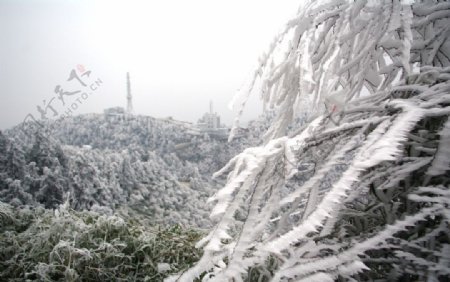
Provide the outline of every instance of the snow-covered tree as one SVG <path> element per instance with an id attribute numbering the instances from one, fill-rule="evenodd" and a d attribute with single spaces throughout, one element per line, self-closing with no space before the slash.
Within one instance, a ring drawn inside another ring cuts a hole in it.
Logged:
<path id="1" fill-rule="evenodd" d="M 450 100 L 450 2 L 429 0 L 417 1 L 383 0 L 354 1 L 325 0 L 303 2 L 296 16 L 290 20 L 261 59 L 252 79 L 234 101 L 241 113 L 249 96 L 255 92 L 260 94 L 265 104 L 276 111 L 277 115 L 266 133 L 264 146 L 245 149 L 214 176 L 228 174 L 226 185 L 210 199 L 216 203 L 211 215 L 218 223 L 197 246 L 203 247 L 204 255 L 195 266 L 168 280 L 191 281 L 200 276 L 205 281 L 347 281 L 372 281 L 376 279 L 411 281 L 443 281 L 450 276 L 449 228 L 450 210 L 449 170 Z M 306 114 L 309 120 L 300 130 L 289 131 L 298 116 Z M 234 125 L 238 129 L 239 116 Z"/>
<path id="2" fill-rule="evenodd" d="M 26 165 L 24 153 L 21 148 L 12 143 L 7 156 L 7 169 L 9 173 L 9 175 L 15 179 L 21 179 L 24 177 L 25 169 L 25 163 Z"/>

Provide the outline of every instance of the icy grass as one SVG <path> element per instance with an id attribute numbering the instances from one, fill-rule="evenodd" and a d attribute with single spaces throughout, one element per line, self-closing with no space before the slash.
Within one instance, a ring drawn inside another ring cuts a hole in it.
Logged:
<path id="1" fill-rule="evenodd" d="M 132 219 L 125 220 L 118 216 L 107 216 L 92 212 L 76 212 L 64 206 L 55 211 L 40 209 L 19 209 L 0 202 L 0 281 L 22 281 L 26 280 L 51 281 L 160 281 L 171 273 L 177 272 L 190 266 L 200 258 L 202 252 L 194 247 L 195 242 L 203 235 L 199 232 L 191 229 L 184 229 L 179 226 L 152 228 L 146 228 L 138 220 Z"/>

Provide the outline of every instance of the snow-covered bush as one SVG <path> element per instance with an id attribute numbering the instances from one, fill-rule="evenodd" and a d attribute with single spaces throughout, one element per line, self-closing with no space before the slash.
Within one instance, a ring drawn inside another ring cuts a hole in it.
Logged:
<path id="1" fill-rule="evenodd" d="M 176 272 L 193 264 L 202 253 L 193 246 L 201 235 L 198 231 L 190 229 L 184 229 L 177 225 L 161 227 L 156 226 L 146 227 L 134 218 L 124 219 L 116 215 L 108 216 L 86 211 L 78 212 L 69 209 L 67 204 L 55 210 L 14 208 L 0 201 L 0 281 L 152 281 L 160 281 L 169 274 Z"/>
<path id="2" fill-rule="evenodd" d="M 450 202 L 449 177 L 450 49 L 450 4 L 445 1 L 351 1 L 328 0 L 322 1 L 305 1 L 297 14 L 274 40 L 268 53 L 263 55 L 248 88 L 238 95 L 235 102 L 241 102 L 241 111 L 252 92 L 260 93 L 263 101 L 278 113 L 267 133 L 263 146 L 245 149 L 215 175 L 228 174 L 226 185 L 211 198 L 216 204 L 211 216 L 218 224 L 196 245 L 204 250 L 203 256 L 195 266 L 168 280 L 173 281 L 191 281 L 200 276 L 205 281 L 370 281 L 381 279 L 392 281 L 445 281 L 450 275 L 449 235 Z M 285 135 L 295 119 L 304 113 L 311 119 L 301 130 Z"/>

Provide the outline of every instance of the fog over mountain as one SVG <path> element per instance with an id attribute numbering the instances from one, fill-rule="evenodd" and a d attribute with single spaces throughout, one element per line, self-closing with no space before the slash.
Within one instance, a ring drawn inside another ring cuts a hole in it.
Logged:
<path id="1" fill-rule="evenodd" d="M 126 71 L 131 73 L 136 113 L 164 118 L 170 116 L 180 120 L 195 122 L 208 107 L 209 100 L 214 100 L 216 110 L 230 126 L 234 114 L 226 106 L 233 96 L 245 83 L 253 68 L 258 62 L 258 58 L 287 18 L 295 13 L 298 4 L 294 0 L 284 1 L 228 1 L 214 2 L 203 0 L 184 1 L 174 0 L 160 2 L 135 0 L 91 1 L 87 0 L 73 1 L 40 0 L 36 1 L 12 0 L 1 0 L 0 5 L 0 35 L 2 39 L 0 50 L 0 129 L 5 129 L 20 123 L 28 113 L 37 113 L 37 107 L 53 98 L 56 85 L 67 85 L 65 91 L 75 91 L 77 87 L 66 83 L 72 69 L 82 65 L 103 81 L 102 89 L 77 109 L 77 113 L 100 113 L 106 108 L 125 105 L 126 86 L 125 81 Z M 248 107 L 247 120 L 257 117 L 261 112 L 261 104 L 254 98 L 254 104 Z"/>

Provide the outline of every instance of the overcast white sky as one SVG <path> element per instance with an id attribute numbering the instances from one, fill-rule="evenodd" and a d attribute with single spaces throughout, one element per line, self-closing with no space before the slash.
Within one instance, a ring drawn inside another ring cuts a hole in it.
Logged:
<path id="1" fill-rule="evenodd" d="M 221 115 L 224 122 L 230 124 L 234 114 L 227 109 L 228 102 L 246 80 L 256 64 L 259 56 L 288 19 L 295 14 L 299 0 L 192 0 L 128 1 L 52 0 L 0 0 L 0 129 L 8 128 L 21 122 L 29 112 L 39 118 L 37 107 L 55 97 L 54 89 L 57 84 L 67 91 L 83 90 L 81 86 L 73 81 L 67 81 L 71 70 L 80 64 L 92 72 L 88 79 L 100 78 L 104 83 L 91 96 L 82 103 L 74 113 L 100 112 L 109 107 L 126 105 L 126 91 L 125 76 L 127 71 L 131 73 L 134 113 L 162 117 L 172 116 L 177 119 L 195 122 L 208 108 L 210 98 L 214 103 L 215 110 Z M 59 115 L 66 111 L 66 106 L 75 101 L 75 96 L 67 96 L 65 106 L 57 99 L 53 100 L 52 105 Z M 256 116 L 261 110 L 259 104 L 252 100 L 246 119 Z M 50 109 L 48 117 L 52 116 Z"/>

